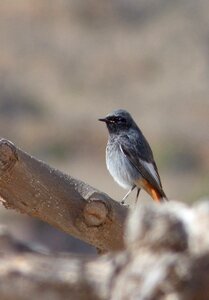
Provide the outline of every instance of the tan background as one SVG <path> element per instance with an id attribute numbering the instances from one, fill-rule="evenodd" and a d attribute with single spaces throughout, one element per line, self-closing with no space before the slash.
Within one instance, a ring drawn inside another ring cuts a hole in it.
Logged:
<path id="1" fill-rule="evenodd" d="M 145 1 L 123 0 L 102 1 L 98 0 L 56 0 L 24 0 L 18 1 L 2 0 L 0 6 L 0 135 L 11 140 L 24 150 L 43 160 L 52 166 L 83 180 L 103 191 L 116 199 L 121 199 L 125 191 L 115 184 L 105 168 L 105 147 L 107 136 L 107 129 L 96 120 L 117 108 L 124 108 L 131 112 L 152 146 L 159 169 L 164 188 L 169 198 L 185 201 L 192 201 L 209 194 L 209 13 L 209 3 L 205 0 L 196 1 L 154 0 Z M 57 250 L 88 251 L 80 242 L 75 241 L 39 222 L 14 213 L 8 213 L 1 207 L 1 224 L 9 224 L 12 231 L 18 238 L 37 241 Z M 140 195 L 140 201 L 152 201 L 143 191 Z M 133 194 L 130 199 L 135 199 Z"/>

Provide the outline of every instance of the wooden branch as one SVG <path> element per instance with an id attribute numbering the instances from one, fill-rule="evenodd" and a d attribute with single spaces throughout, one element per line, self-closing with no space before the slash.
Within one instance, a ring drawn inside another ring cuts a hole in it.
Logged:
<path id="1" fill-rule="evenodd" d="M 124 224 L 127 214 L 127 208 L 112 199 L 107 195 L 97 190 L 85 183 L 62 173 L 54 169 L 42 162 L 37 160 L 16 147 L 16 146 L 7 140 L 1 138 L 0 143 L 0 194 L 3 204 L 6 208 L 14 209 L 18 211 L 40 219 L 60 229 L 73 236 L 93 245 L 103 252 L 111 250 L 118 250 L 123 248 L 123 234 Z"/>
<path id="2" fill-rule="evenodd" d="M 168 299 L 209 300 L 209 239 L 208 235 L 209 219 L 209 201 L 189 207 L 180 203 L 171 202 L 160 205 L 151 202 L 146 205 L 141 205 L 131 212 L 127 221 L 125 244 L 126 250 L 90 258 L 82 256 L 57 254 L 49 253 L 45 255 L 31 251 L 30 246 L 19 247 L 19 242 L 10 237 L 0 230 L 0 299 L 9 300 L 34 300 L 38 299 L 45 300 L 51 299 L 56 300 L 70 299 L 83 300 L 109 300 L 146 299 L 164 300 Z"/>
<path id="3" fill-rule="evenodd" d="M 23 255 L 7 255 L 3 257 L 0 257 L 0 281 L 4 284 L 0 284 L 0 299 L 6 299 L 25 300 L 50 299 L 61 300 L 65 299 L 90 300 L 110 299 L 109 298 L 110 289 L 108 287 L 111 283 L 111 273 L 114 272 L 116 266 L 111 265 L 112 260 L 109 256 L 97 260 L 97 264 L 93 259 L 82 258 L 82 259 L 72 255 L 64 257 L 38 255 L 30 254 L 25 254 Z"/>

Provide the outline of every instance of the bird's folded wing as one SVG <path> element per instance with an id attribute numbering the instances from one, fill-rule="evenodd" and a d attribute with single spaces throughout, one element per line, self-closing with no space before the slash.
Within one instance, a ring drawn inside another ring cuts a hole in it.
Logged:
<path id="1" fill-rule="evenodd" d="M 132 165 L 133 166 L 135 167 L 141 176 L 151 184 L 153 188 L 157 189 L 159 192 L 163 192 L 160 180 L 157 169 L 155 163 L 151 162 L 148 162 L 142 159 L 140 159 L 140 157 L 136 155 L 137 151 L 138 150 L 133 148 L 135 147 L 132 145 L 132 147 L 126 147 L 126 145 L 124 144 L 119 146 L 121 147 L 120 148 L 123 153 L 127 158 Z"/>

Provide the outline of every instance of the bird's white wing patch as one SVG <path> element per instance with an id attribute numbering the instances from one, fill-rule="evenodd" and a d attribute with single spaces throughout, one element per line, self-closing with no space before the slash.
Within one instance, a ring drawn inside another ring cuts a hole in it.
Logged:
<path id="1" fill-rule="evenodd" d="M 158 173 L 157 172 L 154 165 L 151 163 L 149 163 L 139 158 L 138 159 L 138 163 L 136 159 L 136 161 L 132 161 L 131 157 L 128 156 L 124 151 L 121 145 L 119 145 L 120 149 L 124 155 L 128 157 L 129 160 L 139 172 L 140 174 L 140 168 L 144 168 L 147 172 L 149 177 L 149 175 L 153 178 L 160 188 L 161 188 L 161 185 Z M 143 172 L 141 172 L 142 177 L 143 176 Z"/>
<path id="2" fill-rule="evenodd" d="M 159 177 L 152 163 L 149 163 L 145 161 L 140 159 L 141 164 L 143 165 L 145 169 L 149 172 L 159 185 L 160 187 L 160 182 Z"/>

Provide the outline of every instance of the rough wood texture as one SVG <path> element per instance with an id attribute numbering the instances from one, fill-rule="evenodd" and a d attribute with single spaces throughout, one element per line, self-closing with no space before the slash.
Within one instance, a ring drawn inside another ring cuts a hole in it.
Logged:
<path id="1" fill-rule="evenodd" d="M 26 248 L 21 253 L 17 251 L 16 243 L 9 239 L 7 243 L 6 252 L 1 252 L 5 248 L 0 236 L 1 251 L 0 262 L 0 299 L 9 300 L 34 300 L 38 299 L 47 300 L 121 300 L 181 300 L 209 300 L 209 239 L 208 235 L 209 219 L 209 201 L 190 208 L 179 203 L 170 203 L 163 205 L 155 205 L 151 203 L 147 206 L 142 205 L 129 215 L 126 232 L 125 247 L 123 251 L 102 256 L 90 258 L 72 255 L 56 255 L 50 254 L 46 255 L 28 252 Z M 11 241 L 10 253 L 7 249 Z"/>
<path id="2" fill-rule="evenodd" d="M 124 224 L 127 213 L 127 209 L 106 195 L 81 181 L 75 179 L 60 172 L 37 160 L 16 147 L 10 142 L 4 139 L 0 139 L 0 195 L 4 206 L 40 219 L 64 231 L 69 234 L 95 246 L 102 252 L 113 250 L 118 250 L 123 248 L 123 234 Z"/>
<path id="3" fill-rule="evenodd" d="M 124 223 L 127 213 L 127 209 L 105 195 L 84 183 L 63 174 L 36 160 L 17 148 L 11 143 L 5 140 L 0 140 L 0 196 L 5 207 L 16 209 L 21 212 L 37 217 L 73 235 L 98 247 L 100 251 L 115 250 L 123 249 L 119 252 L 114 252 L 102 256 L 90 258 L 85 257 L 59 254 L 55 255 L 47 251 L 43 252 L 14 239 L 0 228 L 0 299 L 9 300 L 34 300 L 38 299 L 47 300 L 85 300 L 169 300 L 173 299 L 196 300 L 209 300 L 209 239 L 208 235 L 209 221 L 209 201 L 204 202 L 191 208 L 179 203 L 172 202 L 161 205 L 151 203 L 146 206 L 140 204 L 136 209 L 130 212 L 125 229 Z"/>

